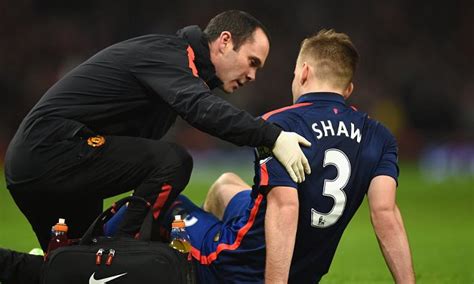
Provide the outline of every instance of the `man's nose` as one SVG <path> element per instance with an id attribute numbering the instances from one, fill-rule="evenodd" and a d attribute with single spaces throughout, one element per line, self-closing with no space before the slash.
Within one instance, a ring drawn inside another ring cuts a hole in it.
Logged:
<path id="1" fill-rule="evenodd" d="M 254 81 L 256 78 L 256 71 L 255 69 L 251 69 L 247 74 L 246 78 L 248 82 L 249 81 Z"/>

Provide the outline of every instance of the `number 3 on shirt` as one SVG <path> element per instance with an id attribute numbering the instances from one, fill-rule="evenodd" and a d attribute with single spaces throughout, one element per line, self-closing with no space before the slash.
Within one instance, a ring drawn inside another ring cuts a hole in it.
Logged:
<path id="1" fill-rule="evenodd" d="M 325 179 L 324 183 L 323 192 L 324 196 L 330 197 L 334 200 L 334 204 L 331 210 L 327 213 L 323 213 L 311 208 L 311 226 L 319 228 L 326 228 L 336 223 L 344 211 L 346 204 L 346 196 L 343 190 L 347 184 L 351 173 L 351 165 L 347 156 L 341 150 L 332 148 L 325 151 L 323 167 L 330 165 L 335 166 L 338 174 L 334 180 Z"/>

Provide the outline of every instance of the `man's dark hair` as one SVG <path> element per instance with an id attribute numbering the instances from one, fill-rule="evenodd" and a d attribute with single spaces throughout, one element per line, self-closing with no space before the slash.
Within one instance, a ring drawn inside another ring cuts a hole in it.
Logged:
<path id="1" fill-rule="evenodd" d="M 261 22 L 251 15 L 245 12 L 237 10 L 228 10 L 217 15 L 210 20 L 204 31 L 208 38 L 208 42 L 212 42 L 218 38 L 223 31 L 229 31 L 232 35 L 232 41 L 234 46 L 234 50 L 238 50 L 242 44 L 251 39 L 254 32 L 257 28 L 262 29 L 270 43 L 270 37 L 267 29 Z"/>

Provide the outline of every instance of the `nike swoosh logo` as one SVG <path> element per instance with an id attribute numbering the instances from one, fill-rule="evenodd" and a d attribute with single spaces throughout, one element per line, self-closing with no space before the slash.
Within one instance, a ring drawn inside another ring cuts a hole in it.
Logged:
<path id="1" fill-rule="evenodd" d="M 108 282 L 123 276 L 127 274 L 128 273 L 125 273 L 109 277 L 101 279 L 95 279 L 95 271 L 91 276 L 89 280 L 89 284 L 104 284 Z"/>

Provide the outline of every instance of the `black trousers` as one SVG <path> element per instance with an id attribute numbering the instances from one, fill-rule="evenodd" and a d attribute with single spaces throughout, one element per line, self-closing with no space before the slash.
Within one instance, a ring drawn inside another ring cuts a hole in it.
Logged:
<path id="1" fill-rule="evenodd" d="M 40 273 L 42 268 L 43 262 L 43 257 L 41 256 L 31 255 L 0 248 L 0 283 L 7 284 L 33 284 L 40 283 Z"/>
<path id="2" fill-rule="evenodd" d="M 51 227 L 61 218 L 65 218 L 69 227 L 68 238 L 80 238 L 92 222 L 103 209 L 103 199 L 132 190 L 134 195 L 146 198 L 153 207 L 155 221 L 154 230 L 158 230 L 167 209 L 189 182 L 193 164 L 192 158 L 184 148 L 173 143 L 134 137 L 112 136 L 105 136 L 105 143 L 101 145 L 101 140 L 91 141 L 90 137 L 79 137 L 58 143 L 52 156 L 45 154 L 43 166 L 47 168 L 50 160 L 61 158 L 62 166 L 49 169 L 40 178 L 28 183 L 19 185 L 11 184 L 9 189 L 15 202 L 31 224 L 43 250 L 46 250 L 50 239 Z M 137 233 L 144 217 L 148 211 L 143 203 L 130 204 L 119 229 L 119 233 L 133 236 Z"/>

